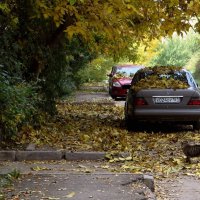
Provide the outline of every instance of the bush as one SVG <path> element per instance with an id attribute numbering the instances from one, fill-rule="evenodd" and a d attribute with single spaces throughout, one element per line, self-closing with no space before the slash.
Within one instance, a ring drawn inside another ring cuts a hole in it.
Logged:
<path id="1" fill-rule="evenodd" d="M 30 84 L 17 80 L 17 81 L 10 77 L 3 71 L 1 71 L 0 76 L 0 89 L 1 87 L 0 94 L 0 133 L 1 133 L 0 137 L 3 139 L 9 139 L 17 133 L 22 126 L 23 125 L 29 123 L 33 123 L 35 117 L 38 112 L 37 108 L 38 100 L 37 88 L 34 86 Z"/>
<path id="2" fill-rule="evenodd" d="M 111 71 L 110 70 L 114 64 L 114 62 L 112 59 L 108 58 L 98 57 L 100 58 L 95 59 L 91 62 L 88 64 L 83 68 L 79 70 L 76 76 L 77 81 L 79 81 L 79 84 L 87 83 L 100 82 L 101 82 L 107 79 L 107 73 Z"/>
<path id="3" fill-rule="evenodd" d="M 199 57 L 200 53 L 198 53 L 197 56 L 198 56 L 195 61 L 196 61 L 194 65 L 195 72 L 194 73 L 194 77 L 198 84 L 200 84 L 200 58 Z"/>

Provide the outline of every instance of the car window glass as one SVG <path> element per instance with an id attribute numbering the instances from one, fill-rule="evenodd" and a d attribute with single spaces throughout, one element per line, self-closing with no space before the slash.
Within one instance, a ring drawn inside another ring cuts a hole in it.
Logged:
<path id="1" fill-rule="evenodd" d="M 188 78 L 185 71 L 176 71 L 174 72 L 173 72 L 165 74 L 156 74 L 159 80 L 160 79 L 168 79 L 173 78 L 171 79 L 179 80 L 188 84 L 191 85 L 190 81 L 191 83 L 192 81 L 194 85 L 194 80 L 192 80 L 188 81 Z M 138 71 L 138 73 L 136 73 L 133 79 L 131 85 L 132 83 L 132 85 L 137 83 L 138 82 L 142 79 L 143 79 L 147 78 L 151 76 L 155 76 L 155 73 L 154 72 L 150 70 L 151 71 L 144 71 L 146 72 L 142 71 Z"/>
<path id="2" fill-rule="evenodd" d="M 197 87 L 196 83 L 192 75 L 188 72 L 187 75 L 188 81 L 189 79 L 190 86 L 195 87 Z"/>
<path id="3" fill-rule="evenodd" d="M 157 75 L 159 79 L 164 79 L 162 78 L 168 79 L 173 78 L 173 79 L 182 81 L 187 83 L 188 82 L 187 80 L 186 73 L 184 72 L 178 72 L 177 70 L 177 72 L 165 74 L 157 74 Z M 152 73 L 148 73 L 150 74 L 146 74 L 146 78 L 147 77 L 155 74 Z"/>
<path id="4" fill-rule="evenodd" d="M 124 67 L 122 68 L 117 68 L 116 73 L 116 74 L 120 74 L 126 76 L 132 76 L 141 68 L 139 67 Z"/>
<path id="5" fill-rule="evenodd" d="M 179 80 L 184 82 L 188 82 L 187 79 L 186 72 L 183 72 L 177 71 L 173 73 L 163 74 L 156 74 L 159 79 L 165 78 L 168 79 L 172 78 L 176 80 Z M 150 76 L 155 75 L 152 71 L 150 71 L 148 72 L 140 73 L 139 79 L 138 81 L 142 79 L 147 78 Z"/>

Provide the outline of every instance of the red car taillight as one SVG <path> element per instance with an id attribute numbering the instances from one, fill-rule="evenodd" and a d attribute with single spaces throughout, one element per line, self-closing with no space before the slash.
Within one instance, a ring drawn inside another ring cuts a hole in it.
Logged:
<path id="1" fill-rule="evenodd" d="M 188 105 L 200 105 L 200 99 L 190 99 L 190 102 L 189 100 Z"/>
<path id="2" fill-rule="evenodd" d="M 138 97 L 140 98 L 136 98 L 134 101 L 134 105 L 138 106 L 147 105 L 147 103 L 144 98 Z"/>

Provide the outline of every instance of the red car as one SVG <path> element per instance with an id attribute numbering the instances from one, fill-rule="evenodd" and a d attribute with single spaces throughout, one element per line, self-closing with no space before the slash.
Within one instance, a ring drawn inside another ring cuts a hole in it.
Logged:
<path id="1" fill-rule="evenodd" d="M 127 94 L 127 89 L 124 89 L 123 86 L 126 85 L 126 86 L 130 84 L 134 75 L 139 69 L 144 68 L 144 66 L 132 64 L 129 64 L 125 65 L 121 65 L 113 66 L 110 74 L 108 74 L 109 78 L 109 93 L 112 98 L 115 99 L 119 97 L 121 98 L 125 98 Z"/>

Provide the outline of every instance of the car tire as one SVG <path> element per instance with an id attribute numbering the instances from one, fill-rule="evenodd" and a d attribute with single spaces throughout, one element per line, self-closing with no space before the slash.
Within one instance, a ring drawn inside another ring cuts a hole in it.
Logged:
<path id="1" fill-rule="evenodd" d="M 126 128 L 128 131 L 132 131 L 133 129 L 133 127 L 130 119 L 126 117 L 125 120 L 125 124 Z"/>
<path id="2" fill-rule="evenodd" d="M 132 121 L 128 115 L 127 109 L 128 111 L 127 106 L 127 102 L 125 102 L 124 110 L 125 116 L 125 126 L 128 131 L 132 131 L 133 129 L 133 125 Z"/>
<path id="3" fill-rule="evenodd" d="M 111 97 L 114 101 L 115 100 L 118 98 L 115 96 L 111 95 Z"/>
<path id="4" fill-rule="evenodd" d="M 125 119 L 126 130 L 127 129 L 129 131 L 137 131 L 139 127 L 138 124 L 138 123 L 139 122 L 135 121 L 129 119 Z"/>
<path id="5" fill-rule="evenodd" d="M 193 123 L 193 129 L 196 130 L 200 130 L 200 120 L 197 121 Z"/>
<path id="6" fill-rule="evenodd" d="M 111 94 L 111 89 L 109 87 L 109 94 L 111 97 L 112 92 Z"/>
<path id="7" fill-rule="evenodd" d="M 137 130 L 138 126 L 138 122 L 135 120 L 130 119 L 130 117 L 126 116 L 125 119 L 125 125 L 127 130 L 129 131 L 133 131 Z"/>

